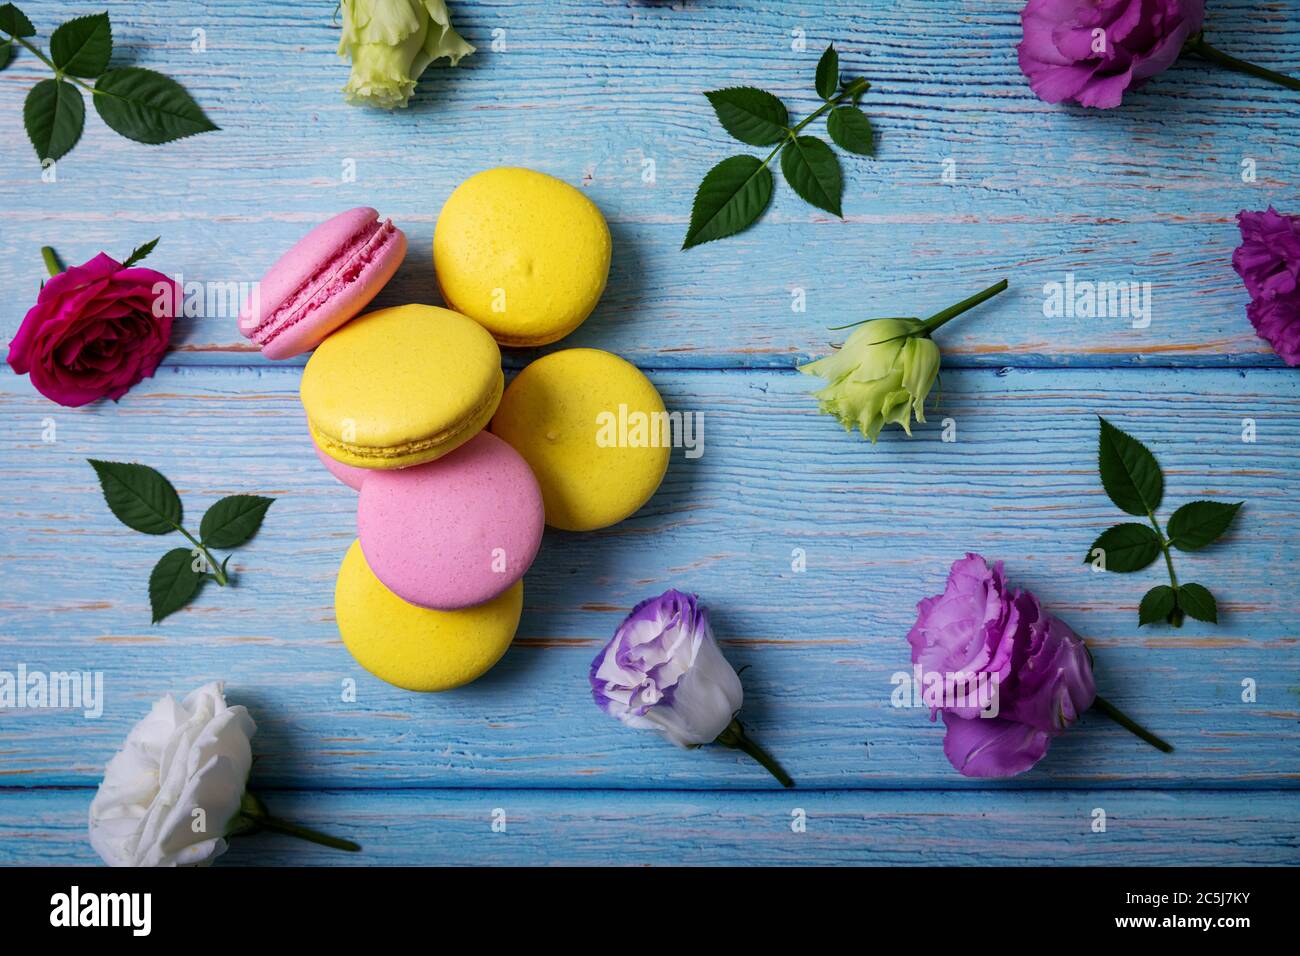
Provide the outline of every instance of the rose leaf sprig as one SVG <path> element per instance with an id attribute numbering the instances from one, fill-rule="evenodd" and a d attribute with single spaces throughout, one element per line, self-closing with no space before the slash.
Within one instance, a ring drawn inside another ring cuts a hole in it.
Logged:
<path id="1" fill-rule="evenodd" d="M 1006 290 L 1009 282 L 1005 278 L 994 285 L 923 320 L 919 318 L 889 318 L 865 320 L 831 330 L 858 326 L 834 354 L 799 367 L 800 372 L 825 379 L 826 386 L 814 394 L 823 412 L 836 418 L 848 432 L 855 427 L 874 444 L 885 424 L 898 424 L 910 436 L 911 415 L 924 424 L 924 403 L 938 376 L 941 355 L 930 335 L 947 322 Z"/>
<path id="2" fill-rule="evenodd" d="M 745 697 L 739 676 L 722 654 L 713 635 L 707 608 L 699 603 L 697 595 L 671 590 L 637 604 L 592 662 L 588 677 L 596 705 L 628 726 L 658 731 L 680 747 L 693 749 L 712 742 L 742 751 L 758 762 L 786 788 L 795 783 L 775 759 L 749 737 L 737 717 Z"/>
<path id="3" fill-rule="evenodd" d="M 857 104 L 870 85 L 864 77 L 845 81 L 840 77 L 838 54 L 832 45 L 822 54 L 815 73 L 815 89 L 823 104 L 793 127 L 785 104 L 773 94 L 753 87 L 734 87 L 706 93 L 721 125 L 738 141 L 753 146 L 774 146 L 764 160 L 745 153 L 725 159 L 708 172 L 697 190 L 683 249 L 739 233 L 759 219 L 771 200 L 774 184 L 769 165 L 779 151 L 782 174 L 792 189 L 809 204 L 842 217 L 843 178 L 836 154 L 822 139 L 802 132 L 810 123 L 828 113 L 827 131 L 834 142 L 848 152 L 866 156 L 874 156 L 874 137 L 871 122 Z"/>
<path id="4" fill-rule="evenodd" d="M 1179 628 L 1187 615 L 1204 622 L 1217 623 L 1217 603 L 1212 593 L 1203 585 L 1192 582 L 1180 583 L 1174 569 L 1171 547 L 1183 551 L 1197 551 L 1223 536 L 1244 502 L 1225 503 L 1208 500 L 1193 500 L 1174 511 L 1163 531 L 1155 515 L 1163 497 L 1164 475 L 1153 454 L 1140 442 L 1099 417 L 1099 472 L 1106 494 L 1124 513 L 1147 518 L 1150 526 L 1132 522 L 1116 525 L 1103 532 L 1090 547 L 1083 561 L 1100 570 L 1128 573 L 1144 569 L 1163 554 L 1171 583 L 1151 588 L 1139 603 L 1139 626 L 1163 620 Z"/>
<path id="5" fill-rule="evenodd" d="M 209 548 L 228 550 L 246 543 L 256 534 L 268 509 L 275 499 L 256 495 L 232 495 L 220 499 L 204 513 L 197 539 L 182 526 L 182 503 L 172 484 L 157 470 L 141 464 L 89 460 L 99 479 L 104 497 L 111 511 L 122 523 L 139 532 L 157 535 L 180 532 L 191 545 L 170 550 L 156 564 L 150 576 L 149 593 L 154 624 L 192 601 L 204 581 L 212 580 L 224 588 L 230 582 L 227 566 L 230 554 L 218 564 Z"/>
<path id="6" fill-rule="evenodd" d="M 84 128 L 85 108 L 81 90 L 91 93 L 92 102 L 105 124 L 124 137 L 144 144 L 160 144 L 218 128 L 178 82 L 157 72 L 139 67 L 108 68 L 112 52 L 112 31 L 108 12 L 74 18 L 56 28 L 50 38 L 48 56 L 31 41 L 37 34 L 32 22 L 11 2 L 0 6 L 0 68 L 7 64 L 17 45 L 26 49 L 55 73 L 54 78 L 40 81 L 28 92 L 23 111 L 25 129 L 40 161 L 58 160 L 75 146 Z"/>

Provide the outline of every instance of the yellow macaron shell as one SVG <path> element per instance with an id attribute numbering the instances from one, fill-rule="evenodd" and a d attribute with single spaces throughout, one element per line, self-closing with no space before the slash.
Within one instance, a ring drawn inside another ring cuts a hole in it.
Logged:
<path id="1" fill-rule="evenodd" d="M 333 333 L 315 350 L 302 375 L 300 393 L 313 439 L 322 450 L 336 460 L 355 467 L 387 469 L 407 467 L 441 457 L 477 434 L 489 422 L 505 386 L 498 346 L 482 326 L 460 313 L 428 305 L 408 305 L 374 311 L 354 320 Z"/>
<path id="2" fill-rule="evenodd" d="M 573 186 L 548 175 L 524 168 L 495 168 L 472 176 L 453 191 L 441 211 L 434 234 L 433 257 L 438 282 L 447 305 L 479 321 L 502 345 L 535 347 L 556 341 L 576 329 L 593 310 L 606 285 L 611 257 L 611 240 L 607 223 L 597 206 Z"/>
<path id="3" fill-rule="evenodd" d="M 531 467 L 541 488 L 547 524 L 563 530 L 588 531 L 613 525 L 637 511 L 657 491 L 668 466 L 670 448 L 656 439 L 657 448 L 645 442 L 648 437 L 661 435 L 657 427 L 635 428 L 639 415 L 652 422 L 666 410 L 658 391 L 640 370 L 615 354 L 593 349 L 569 349 L 541 357 L 521 371 L 506 390 L 490 429 L 516 449 Z M 618 434 L 620 420 L 632 423 L 625 436 Z"/>
<path id="4" fill-rule="evenodd" d="M 504 654 L 516 632 L 522 609 L 523 589 L 522 579 L 485 604 L 453 611 L 425 609 L 403 601 L 386 588 L 372 572 L 363 555 L 359 541 L 354 541 L 343 559 L 337 578 L 335 597 L 336 620 L 344 644 L 360 665 L 378 678 L 403 689 L 425 692 L 442 691 L 468 684 L 489 670 Z"/>

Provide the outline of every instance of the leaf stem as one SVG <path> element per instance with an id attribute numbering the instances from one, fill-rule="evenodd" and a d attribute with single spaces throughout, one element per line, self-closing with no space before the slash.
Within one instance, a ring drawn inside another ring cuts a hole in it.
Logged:
<path id="1" fill-rule="evenodd" d="M 266 829 L 327 847 L 356 853 L 362 849 L 360 845 L 352 841 L 339 838 L 269 815 L 259 798 L 250 791 L 245 791 L 240 803 L 239 812 L 228 831 L 228 835 L 243 835 L 259 829 Z"/>
<path id="2" fill-rule="evenodd" d="M 228 577 L 224 571 L 205 546 L 185 529 L 179 525 L 175 525 L 176 529 L 189 540 L 194 547 L 203 554 L 214 580 L 222 587 L 228 585 Z"/>
<path id="3" fill-rule="evenodd" d="M 827 101 L 793 127 L 787 129 L 785 138 L 779 142 L 762 162 L 762 166 L 767 166 L 780 150 L 797 137 L 798 133 L 814 120 L 858 93 L 870 85 L 865 78 L 857 78 L 832 99 Z"/>
<path id="4" fill-rule="evenodd" d="M 40 251 L 49 276 L 52 277 L 56 276 L 63 272 L 65 267 L 60 260 L 56 251 L 51 246 L 43 246 Z"/>
<path id="5" fill-rule="evenodd" d="M 1207 61 L 1236 72 L 1248 74 L 1274 83 L 1294 91 L 1300 91 L 1300 79 L 1268 69 L 1238 58 L 1217 49 L 1205 41 L 1203 33 L 1199 33 L 1185 41 L 1184 50 L 1195 53 Z"/>
<path id="6" fill-rule="evenodd" d="M 1171 753 L 1174 749 L 1172 745 L 1155 735 L 1138 724 L 1104 698 L 1096 696 L 1092 706 L 1110 719 L 1162 752 Z"/>
<path id="7" fill-rule="evenodd" d="M 93 95 L 105 95 L 104 93 L 80 78 L 66 74 L 63 70 L 56 66 L 53 61 L 43 54 L 40 49 L 22 37 L 12 36 L 11 40 L 20 44 L 33 54 L 55 74 L 55 79 L 70 82 L 80 87 Z"/>
<path id="8" fill-rule="evenodd" d="M 1170 547 L 1171 542 L 1167 539 L 1153 512 L 1147 511 L 1148 517 L 1151 524 L 1160 539 L 1162 551 L 1171 581 L 1171 587 L 1174 594 L 1175 605 L 1167 619 L 1170 624 L 1175 627 L 1181 627 L 1184 620 L 1184 614 L 1178 605 L 1177 598 L 1179 586 L 1177 577 L 1174 569 Z"/>
<path id="9" fill-rule="evenodd" d="M 743 726 L 738 720 L 733 719 L 730 723 L 716 739 L 715 742 L 731 748 L 741 750 L 754 759 L 766 769 L 786 788 L 791 788 L 795 785 L 793 781 L 776 760 L 745 734 Z"/>

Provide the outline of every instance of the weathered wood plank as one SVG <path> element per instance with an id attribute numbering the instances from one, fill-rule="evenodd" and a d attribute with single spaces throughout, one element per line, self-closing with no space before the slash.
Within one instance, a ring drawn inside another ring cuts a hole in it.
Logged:
<path id="1" fill-rule="evenodd" d="M 606 791 L 277 791 L 263 795 L 274 813 L 362 843 L 362 853 L 340 853 L 267 833 L 237 840 L 217 865 L 579 865 L 602 866 L 689 865 L 1197 865 L 1201 866 L 1294 865 L 1300 861 L 1300 805 L 1290 791 L 1260 791 L 1248 797 L 1226 792 L 1078 791 L 870 793 L 814 792 L 751 794 L 701 794 Z M 94 791 L 0 791 L 0 865 L 93 865 L 99 862 L 85 837 L 86 811 Z M 1105 832 L 1092 831 L 1099 808 L 1105 813 Z M 801 809 L 805 831 L 791 827 Z"/>
<path id="2" fill-rule="evenodd" d="M 828 327 L 874 314 L 935 310 L 1007 274 L 1016 288 L 1004 301 L 944 331 L 951 358 L 962 365 L 1277 365 L 1244 318 L 1245 294 L 1229 265 L 1236 211 L 1275 203 L 1294 212 L 1300 125 L 1289 93 L 1189 61 L 1109 113 L 1052 107 L 1033 98 L 1015 64 L 1016 5 L 928 0 L 886 4 L 828 3 L 796 12 L 781 3 L 611 4 L 551 0 L 505 5 L 460 2 L 456 16 L 481 52 L 456 70 L 430 69 L 412 109 L 390 115 L 349 108 L 337 94 L 347 72 L 334 55 L 336 28 L 318 6 L 270 7 L 250 2 L 173 5 L 111 4 L 119 47 L 186 82 L 223 130 L 152 150 L 114 136 L 91 113 L 82 143 L 58 167 L 58 183 L 42 183 L 21 129 L 21 97 L 41 72 L 28 56 L 11 65 L 0 84 L 0 128 L 12 159 L 0 173 L 0 292 L 12 305 L 0 322 L 0 335 L 11 336 L 41 277 L 38 247 L 49 241 L 77 262 L 103 249 L 120 253 L 161 232 L 153 265 L 198 281 L 253 281 L 308 225 L 352 204 L 373 204 L 411 231 L 412 254 L 383 301 L 436 300 L 428 252 L 436 213 L 448 192 L 473 170 L 505 163 L 534 166 L 583 185 L 611 219 L 617 247 L 610 289 L 593 319 L 565 344 L 606 346 L 653 367 L 788 367 L 825 345 Z M 694 187 L 711 164 L 737 150 L 713 120 L 702 90 L 734 84 L 764 84 L 806 112 L 817 52 L 834 39 L 846 70 L 863 70 L 875 83 L 866 103 L 879 129 L 881 148 L 875 161 L 846 157 L 845 223 L 811 209 L 782 188 L 764 223 L 742 237 L 683 253 L 678 250 Z M 1215 4 L 1208 26 L 1222 45 L 1282 69 L 1300 70 L 1300 21 L 1293 5 L 1234 1 Z M 1151 282 L 1155 320 L 1144 330 L 1124 319 L 1049 319 L 1042 316 L 1042 286 L 1071 272 L 1086 280 Z M 184 323 L 172 363 L 259 362 L 226 317 Z M 63 14 L 57 4 L 37 2 L 27 8 L 43 31 Z M 193 28 L 206 30 L 206 51 L 190 51 Z M 806 290 L 807 312 L 790 311 L 795 288 Z M 791 50 L 794 29 L 807 31 L 808 49 Z M 1257 181 L 1241 181 L 1245 158 L 1257 164 Z M 955 183 L 941 180 L 946 159 L 954 160 Z M 654 183 L 643 182 L 646 159 L 654 162 Z M 342 181 L 347 162 L 355 163 L 356 181 Z M 506 47 L 490 48 L 498 28 Z"/>
<path id="3" fill-rule="evenodd" d="M 784 372 L 666 372 L 653 374 L 671 408 L 704 412 L 705 454 L 692 462 L 676 451 L 664 487 L 641 514 L 616 528 L 588 535 L 549 532 L 525 588 L 526 612 L 515 647 L 488 677 L 461 691 L 426 698 L 389 688 L 360 671 L 340 645 L 333 625 L 332 578 L 353 533 L 353 493 L 324 475 L 303 432 L 295 369 L 169 368 L 114 407 L 57 411 L 12 375 L 0 376 L 5 533 L 0 668 L 104 670 L 109 705 L 99 721 L 45 711 L 8 713 L 0 729 L 3 783 L 77 785 L 95 779 L 131 723 L 160 695 L 219 677 L 260 722 L 258 776 L 267 786 L 767 787 L 758 769 L 727 751 L 682 752 L 602 716 L 589 700 L 587 663 L 632 603 L 671 585 L 697 590 L 711 607 L 729 658 L 746 670 L 746 719 L 803 785 L 822 787 L 966 786 L 941 756 L 942 731 L 923 712 L 892 709 L 890 675 L 908 666 L 907 632 L 916 600 L 940 588 L 949 562 L 969 549 L 1007 560 L 1010 573 L 1093 641 L 1102 692 L 1175 742 L 1178 752 L 1166 757 L 1092 716 L 1019 786 L 1293 786 L 1300 776 L 1296 693 L 1300 671 L 1288 570 L 1296 565 L 1300 443 L 1300 380 L 1287 370 L 945 372 L 941 404 L 912 442 L 891 434 L 873 449 L 816 412 L 805 377 Z M 1248 502 L 1229 538 L 1205 553 L 1176 556 L 1181 577 L 1211 586 L 1224 609 L 1221 625 L 1137 629 L 1136 603 L 1163 572 L 1099 576 L 1079 562 L 1097 532 L 1123 518 L 1101 492 L 1095 470 L 1096 412 L 1147 439 L 1168 472 L 1166 508 L 1201 495 Z M 191 523 L 219 495 L 247 491 L 277 496 L 263 530 L 232 562 L 240 578 L 232 591 L 209 588 L 190 609 L 150 627 L 144 583 L 154 560 L 175 541 L 130 533 L 107 513 L 85 456 L 142 460 L 165 471 L 183 495 Z M 358 679 L 358 702 L 340 701 L 346 678 Z M 958 426 L 955 444 L 939 439 L 944 416 Z M 1243 704 L 1241 681 L 1257 681 L 1258 701 Z M 1257 422 L 1258 441 L 1242 443 L 1241 421 Z M 791 572 L 795 548 L 806 553 L 807 572 Z M 55 442 L 41 442 L 52 420 Z"/>

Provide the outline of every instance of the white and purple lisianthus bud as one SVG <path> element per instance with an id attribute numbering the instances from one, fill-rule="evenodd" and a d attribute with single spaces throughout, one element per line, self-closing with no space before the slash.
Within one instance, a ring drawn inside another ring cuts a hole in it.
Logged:
<path id="1" fill-rule="evenodd" d="M 783 770 L 746 735 L 736 716 L 743 702 L 743 689 L 737 674 L 722 654 L 714 638 L 706 609 L 694 595 L 672 590 L 636 605 L 592 663 L 589 676 L 594 700 L 604 711 L 632 727 L 656 730 L 683 748 L 715 743 L 743 750 L 760 762 L 787 787 L 793 784 Z"/>
<path id="2" fill-rule="evenodd" d="M 637 605 L 616 631 L 612 640 L 592 663 L 590 677 L 595 701 L 606 712 L 633 727 L 658 730 L 681 747 L 712 743 L 726 728 L 743 703 L 743 690 L 736 672 L 721 654 L 710 627 L 707 608 L 698 604 L 697 596 L 671 590 Z"/>

